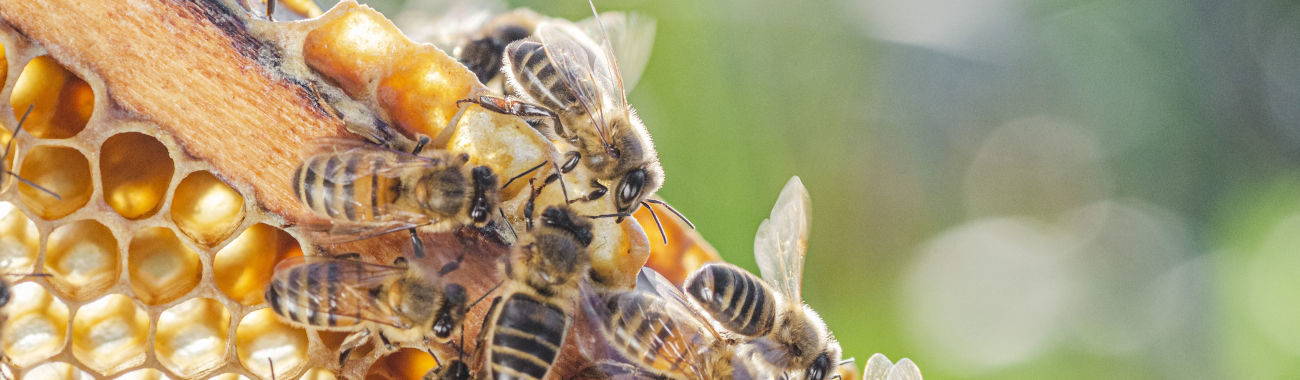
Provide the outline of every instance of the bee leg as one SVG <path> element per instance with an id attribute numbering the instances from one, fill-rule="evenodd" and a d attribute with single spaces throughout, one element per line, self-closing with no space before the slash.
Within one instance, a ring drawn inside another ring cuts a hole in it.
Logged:
<path id="1" fill-rule="evenodd" d="M 580 202 L 587 202 L 596 200 L 601 198 L 608 192 L 608 188 L 597 181 L 593 179 L 591 182 L 591 186 L 595 190 L 590 191 L 586 196 L 569 201 L 570 204 Z"/>
<path id="2" fill-rule="evenodd" d="M 463 99 L 458 101 L 458 105 L 465 102 L 477 104 L 486 109 L 494 112 L 516 116 L 527 119 L 549 119 L 553 122 L 551 131 L 541 130 L 544 133 L 551 132 L 565 136 L 563 126 L 558 114 L 544 107 L 516 100 L 492 96 L 481 96 L 477 99 Z"/>
<path id="3" fill-rule="evenodd" d="M 458 269 L 463 260 L 465 255 L 463 250 L 460 255 L 456 259 L 451 262 L 444 264 L 439 270 L 439 275 L 444 276 Z"/>
<path id="4" fill-rule="evenodd" d="M 347 252 L 349 253 L 344 253 L 332 256 L 336 259 L 347 260 L 357 260 L 357 261 L 361 260 L 361 255 L 356 252 Z"/>
<path id="5" fill-rule="evenodd" d="M 565 163 L 561 167 L 561 173 L 568 173 L 575 169 L 579 162 L 581 157 L 581 153 L 577 151 L 570 151 L 565 154 L 566 158 Z"/>
<path id="6" fill-rule="evenodd" d="M 339 365 L 342 366 L 346 363 L 346 360 L 352 351 L 369 341 L 370 329 L 364 329 L 348 335 L 340 345 Z"/>
<path id="7" fill-rule="evenodd" d="M 422 136 L 417 142 L 411 153 L 413 155 L 418 155 L 422 150 L 431 140 L 428 136 Z"/>
<path id="8" fill-rule="evenodd" d="M 273 16 L 275 9 L 275 0 L 266 0 L 266 15 L 268 21 L 274 21 Z"/>
<path id="9" fill-rule="evenodd" d="M 425 254 L 425 250 L 423 242 L 421 238 L 419 237 L 415 228 L 409 228 L 408 231 L 411 238 L 415 258 L 423 258 Z"/>
<path id="10" fill-rule="evenodd" d="M 529 178 L 529 185 L 532 190 L 531 190 L 529 198 L 524 207 L 524 215 L 526 223 L 526 231 L 532 231 L 533 224 L 532 217 L 535 205 L 535 199 L 540 191 L 534 186 L 534 179 Z"/>

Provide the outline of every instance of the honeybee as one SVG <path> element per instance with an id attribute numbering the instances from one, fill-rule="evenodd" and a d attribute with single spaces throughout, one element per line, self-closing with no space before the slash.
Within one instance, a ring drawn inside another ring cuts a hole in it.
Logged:
<path id="1" fill-rule="evenodd" d="M 591 222 L 564 205 L 547 207 L 540 215 L 538 228 L 521 235 L 502 268 L 508 279 L 502 295 L 495 299 L 481 329 L 474 361 L 481 364 L 477 377 L 481 379 L 526 379 L 539 380 L 546 377 L 559 353 L 572 320 L 572 301 L 579 291 L 579 283 L 585 279 L 591 263 L 587 250 L 592 241 Z"/>
<path id="2" fill-rule="evenodd" d="M 317 240 L 328 243 L 363 239 L 403 229 L 409 230 L 417 258 L 424 255 L 423 245 L 415 232 L 415 227 L 426 226 L 442 231 L 462 226 L 484 227 L 499 204 L 498 176 L 487 166 L 469 167 L 467 155 L 438 150 L 427 151 L 420 155 L 393 150 L 362 141 L 342 138 L 320 138 L 311 143 L 303 161 L 295 170 L 292 189 L 300 201 L 315 213 L 331 220 L 327 225 L 308 225 L 328 232 Z"/>
<path id="3" fill-rule="evenodd" d="M 358 254 L 352 253 L 332 257 L 300 256 L 289 258 L 276 265 L 272 279 L 265 293 L 265 299 L 271 309 L 285 321 L 308 328 L 352 332 L 341 345 L 340 363 L 344 362 L 352 350 L 364 344 L 372 333 L 376 333 L 387 349 L 396 349 L 393 342 L 446 343 L 460 329 L 467 311 L 472 305 L 467 302 L 467 292 L 461 285 L 443 282 L 441 278 L 409 265 L 404 258 L 398 258 L 391 266 L 362 262 Z"/>
<path id="4" fill-rule="evenodd" d="M 664 174 L 649 134 L 633 108 L 627 104 L 624 84 L 613 48 L 600 18 L 594 20 L 603 43 L 598 44 L 576 25 L 562 20 L 541 22 L 532 37 L 510 43 L 505 50 L 502 71 L 506 76 L 512 99 L 488 95 L 465 99 L 460 102 L 477 104 L 491 111 L 515 115 L 531 120 L 550 120 L 537 126 L 551 140 L 564 140 L 577 149 L 567 153 L 562 172 L 568 173 L 581 163 L 595 174 L 591 191 L 580 200 L 589 201 L 603 197 L 610 189 L 599 181 L 613 183 L 615 214 L 610 215 L 620 221 L 646 202 L 659 202 L 650 198 L 662 185 Z M 643 44 L 651 40 L 647 36 L 631 35 L 624 40 L 634 41 L 640 36 Z M 640 30 L 629 26 L 627 30 Z"/>
<path id="5" fill-rule="evenodd" d="M 448 52 L 477 76 L 481 83 L 491 86 L 501 75 L 502 61 L 507 45 L 531 36 L 542 22 L 568 23 L 568 21 L 541 15 L 530 9 L 522 8 L 505 11 L 506 5 L 503 1 L 481 0 L 459 0 L 450 3 L 428 0 L 407 2 L 397 21 L 400 28 L 414 40 L 429 42 Z M 609 33 L 612 47 L 626 87 L 631 92 L 644 69 L 653 44 L 655 23 L 653 19 L 637 13 L 607 12 L 599 16 L 599 25 L 595 16 L 572 23 L 590 36 L 598 36 L 602 24 Z M 429 14 L 441 14 L 432 22 L 428 22 Z"/>
<path id="6" fill-rule="evenodd" d="M 51 190 L 38 185 L 20 176 L 15 172 L 0 165 L 0 189 L 6 188 L 9 183 L 8 179 L 12 177 L 15 180 L 40 191 L 46 193 L 59 200 L 62 200 L 58 194 Z M 16 140 L 26 120 L 34 108 L 34 104 L 31 104 L 26 110 L 19 120 L 14 131 L 9 137 L 4 149 L 3 154 L 0 154 L 0 160 L 7 158 L 11 153 Z"/>
<path id="7" fill-rule="evenodd" d="M 585 315 L 596 333 L 594 339 L 583 339 L 580 345 L 585 353 L 596 364 L 583 370 L 578 377 L 589 378 L 621 377 L 689 380 L 755 378 L 744 356 L 737 355 L 736 342 L 721 336 L 710 324 L 707 318 L 690 307 L 680 290 L 661 275 L 649 268 L 643 268 L 638 275 L 636 291 L 617 291 L 599 295 L 584 287 L 583 304 Z"/>
<path id="8" fill-rule="evenodd" d="M 798 177 L 793 177 L 784 187 L 768 219 L 761 223 L 755 238 L 755 256 L 765 283 L 744 270 L 730 264 L 709 264 L 696 271 L 685 282 L 686 291 L 694 305 L 703 310 L 725 329 L 743 337 L 747 352 L 755 357 L 755 361 L 762 373 L 781 373 L 792 378 L 819 380 L 829 378 L 840 363 L 842 348 L 818 314 L 801 300 L 801 279 L 810 221 L 810 197 Z"/>

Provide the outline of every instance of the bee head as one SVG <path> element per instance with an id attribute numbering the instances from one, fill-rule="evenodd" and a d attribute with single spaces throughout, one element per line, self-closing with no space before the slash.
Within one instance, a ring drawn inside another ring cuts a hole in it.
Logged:
<path id="1" fill-rule="evenodd" d="M 480 227 L 487 222 L 491 215 L 492 209 L 496 207 L 498 194 L 496 190 L 498 186 L 498 178 L 490 168 L 485 166 L 479 166 L 472 169 L 473 195 L 469 211 L 469 215 L 473 222 Z"/>

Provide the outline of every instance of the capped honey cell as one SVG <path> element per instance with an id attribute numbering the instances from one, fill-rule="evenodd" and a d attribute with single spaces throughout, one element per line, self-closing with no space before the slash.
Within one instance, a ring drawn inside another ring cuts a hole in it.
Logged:
<path id="1" fill-rule="evenodd" d="M 184 377 L 194 377 L 201 373 L 223 365 L 227 350 L 228 334 L 231 318 L 229 311 L 216 300 L 201 298 L 194 298 L 179 304 L 161 313 L 158 322 L 154 342 L 154 351 L 160 362 L 170 370 Z"/>
<path id="2" fill-rule="evenodd" d="M 271 378 L 270 363 L 273 362 L 277 377 L 287 377 L 301 371 L 307 358 L 307 338 L 305 330 L 291 326 L 278 320 L 274 312 L 268 308 L 263 308 L 246 315 L 240 322 L 236 331 L 236 344 L 237 356 L 246 369 L 255 374 L 264 378 Z"/>
<path id="3" fill-rule="evenodd" d="M 103 196 L 106 203 L 126 219 L 136 219 L 152 215 L 159 207 L 173 175 L 173 162 L 166 147 L 155 138 L 141 133 L 129 132 L 113 136 L 106 140 L 100 149 L 100 171 L 102 176 Z"/>
<path id="4" fill-rule="evenodd" d="M 286 257 L 303 255 L 298 241 L 284 231 L 262 224 L 256 224 L 243 232 L 224 247 L 216 255 L 214 264 L 214 276 L 218 288 L 232 299 L 245 305 L 255 305 L 263 302 L 263 295 L 272 275 L 275 264 Z"/>
<path id="5" fill-rule="evenodd" d="M 95 380 L 91 374 L 81 370 L 67 363 L 61 362 L 49 362 L 41 365 L 32 369 L 24 374 L 23 380 Z"/>
<path id="6" fill-rule="evenodd" d="M 142 363 L 145 358 L 149 325 L 149 318 L 145 311 L 136 306 L 127 296 L 120 294 L 112 294 L 84 305 L 78 309 L 73 319 L 73 337 L 72 341 L 73 355 L 82 363 L 103 375 L 111 375 L 123 369 Z"/>
<path id="7" fill-rule="evenodd" d="M 214 245 L 232 234 L 244 217 L 244 199 L 239 193 L 209 172 L 199 171 L 190 174 L 179 183 L 175 191 L 172 205 L 171 216 L 182 232 L 201 244 Z"/>
<path id="8" fill-rule="evenodd" d="M 84 129 L 94 107 L 94 94 L 88 84 L 48 56 L 40 56 L 30 61 L 24 68 L 15 83 L 10 101 L 14 114 L 20 116 L 31 106 L 32 111 L 23 128 L 34 136 L 41 138 L 59 139 L 72 137 Z"/>
<path id="9" fill-rule="evenodd" d="M 8 315 L 3 330 L 3 351 L 15 365 L 26 367 L 42 362 L 63 349 L 69 317 L 69 309 L 65 304 L 36 283 L 26 282 L 14 285 L 11 289 L 12 295 L 10 302 L 5 308 Z"/>
<path id="10" fill-rule="evenodd" d="M 82 220 L 58 227 L 52 232 L 48 238 L 44 263 L 45 271 L 51 274 L 49 281 L 55 291 L 74 300 L 85 300 L 97 295 L 116 281 L 121 270 L 117 241 L 108 228 L 94 220 Z"/>
<path id="11" fill-rule="evenodd" d="M 201 261 L 197 254 L 183 243 L 170 229 L 163 227 L 141 229 L 131 240 L 128 250 L 128 258 L 129 276 L 131 287 L 139 299 L 147 304 L 160 304 L 169 302 L 185 294 L 199 283 L 202 273 Z"/>
<path id="12" fill-rule="evenodd" d="M 38 254 L 39 244 L 39 232 L 35 224 L 22 212 L 9 202 L 0 202 L 0 273 L 14 274 L 31 273 Z"/>
<path id="13" fill-rule="evenodd" d="M 72 213 L 86 204 L 92 194 L 92 186 L 89 163 L 80 152 L 72 148 L 52 146 L 38 146 L 24 156 L 19 175 L 44 189 L 39 189 L 24 183 L 18 185 L 21 201 L 41 217 L 48 220 L 57 219 Z"/>

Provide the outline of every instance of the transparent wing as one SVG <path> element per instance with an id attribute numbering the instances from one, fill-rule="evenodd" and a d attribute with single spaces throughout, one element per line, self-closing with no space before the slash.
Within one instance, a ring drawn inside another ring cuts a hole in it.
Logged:
<path id="1" fill-rule="evenodd" d="M 668 378 L 704 379 L 701 355 L 709 348 L 715 337 L 677 307 L 649 293 L 624 291 L 598 295 L 593 292 L 584 295 L 583 307 L 585 316 L 594 328 L 603 332 L 604 339 L 585 339 L 581 341 L 583 353 L 592 361 L 597 363 L 596 374 L 607 377 L 620 378 L 629 367 L 659 374 L 675 374 Z M 610 362 L 626 364 L 611 366 Z"/>
<path id="2" fill-rule="evenodd" d="M 390 233 L 431 224 L 430 220 L 425 215 L 406 212 L 398 212 L 391 217 L 401 220 L 381 222 L 353 223 L 335 220 L 311 222 L 299 224 L 299 228 L 311 232 L 312 241 L 318 244 L 339 244 L 369 239 L 382 235 Z"/>
<path id="3" fill-rule="evenodd" d="M 504 1 L 494 0 L 407 0 L 395 19 L 395 24 L 413 41 L 431 43 L 446 52 L 450 52 L 464 39 L 477 32 L 495 16 L 505 11 L 507 7 Z"/>
<path id="4" fill-rule="evenodd" d="M 788 181 L 778 198 L 769 217 L 760 224 L 755 239 L 755 257 L 763 279 L 783 294 L 792 302 L 801 302 L 801 280 L 811 217 L 811 203 L 809 195 L 799 178 L 795 176 Z"/>
<path id="5" fill-rule="evenodd" d="M 566 85 L 573 93 L 586 114 L 590 117 L 603 143 L 607 146 L 611 144 L 609 121 L 611 112 L 621 112 L 625 107 L 620 80 L 617 75 L 617 68 L 598 45 L 572 23 L 564 22 L 546 22 L 539 26 L 536 34 L 543 45 L 550 61 Z"/>
<path id="6" fill-rule="evenodd" d="M 638 274 L 636 290 L 657 296 L 681 308 L 684 313 L 688 314 L 698 322 L 700 328 L 708 331 L 716 339 L 721 339 L 720 335 L 712 326 L 708 318 L 701 314 L 693 307 L 689 303 L 682 291 L 663 276 L 649 267 L 643 267 Z"/>
<path id="7" fill-rule="evenodd" d="M 441 168 L 451 163 L 455 159 L 455 155 L 445 151 L 437 150 L 428 150 L 418 156 L 405 152 L 394 150 L 362 140 L 340 137 L 320 137 L 312 140 L 306 144 L 302 154 L 304 158 L 323 156 L 327 157 L 331 156 L 338 157 L 342 163 L 346 163 L 348 159 L 358 158 L 360 163 L 368 164 L 378 161 L 386 162 L 383 171 L 377 173 L 392 174 L 407 168 Z M 346 165 L 335 165 L 335 171 L 320 173 L 334 178 L 346 169 Z M 363 170 L 356 175 L 364 175 L 377 172 Z"/>
<path id="8" fill-rule="evenodd" d="M 652 17 L 634 12 L 606 12 L 597 17 L 592 17 L 580 21 L 576 24 L 595 41 L 603 40 L 603 34 L 608 33 L 608 43 L 605 54 L 615 61 L 619 76 L 622 80 L 624 92 L 630 92 L 634 89 L 646 66 L 652 50 L 656 29 L 656 22 Z M 604 33 L 599 27 L 604 24 Z"/>
<path id="9" fill-rule="evenodd" d="M 908 358 L 903 358 L 898 361 L 888 372 L 885 378 L 887 380 L 922 380 L 922 376 L 918 366 Z"/>
<path id="10" fill-rule="evenodd" d="M 366 321 L 383 324 L 399 328 L 408 328 L 406 322 L 372 292 L 406 274 L 406 268 L 367 263 L 351 258 L 312 256 L 295 256 L 284 260 L 277 264 L 274 270 L 272 283 L 289 284 L 281 289 L 280 301 L 296 304 L 298 310 L 316 310 L 328 318 L 339 320 Z"/>

